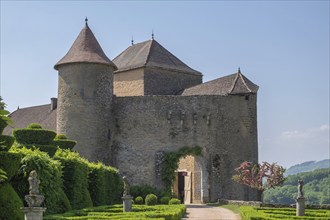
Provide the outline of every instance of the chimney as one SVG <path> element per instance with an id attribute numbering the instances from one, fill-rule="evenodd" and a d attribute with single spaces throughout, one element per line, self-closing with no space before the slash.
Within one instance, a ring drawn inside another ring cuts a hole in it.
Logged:
<path id="1" fill-rule="evenodd" d="M 57 107 L 57 98 L 51 98 L 51 111 L 55 110 Z"/>

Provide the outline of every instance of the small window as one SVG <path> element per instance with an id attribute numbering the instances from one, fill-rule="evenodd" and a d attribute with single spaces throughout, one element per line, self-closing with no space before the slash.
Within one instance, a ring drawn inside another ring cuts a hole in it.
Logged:
<path id="1" fill-rule="evenodd" d="M 249 95 L 246 95 L 245 97 L 245 101 L 246 99 L 248 102 L 249 98 Z"/>

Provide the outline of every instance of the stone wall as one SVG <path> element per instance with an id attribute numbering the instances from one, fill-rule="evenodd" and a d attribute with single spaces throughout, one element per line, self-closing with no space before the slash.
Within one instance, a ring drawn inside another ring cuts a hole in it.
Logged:
<path id="1" fill-rule="evenodd" d="M 114 94 L 117 96 L 143 96 L 144 94 L 144 69 L 142 68 L 138 68 L 140 69 L 136 69 L 128 71 L 120 72 L 116 72 L 114 75 Z"/>
<path id="2" fill-rule="evenodd" d="M 81 63 L 77 64 L 68 64 L 59 66 L 58 98 L 57 119 L 57 133 L 66 134 L 69 139 L 77 140 L 77 145 L 73 148 L 83 156 L 92 161 L 100 160 L 106 163 L 109 162 L 109 150 L 107 146 L 112 139 L 113 123 L 110 123 L 112 119 L 111 108 L 113 94 L 112 81 L 113 79 L 112 68 L 106 65 L 94 64 L 86 64 Z"/>
<path id="3" fill-rule="evenodd" d="M 181 93 L 185 89 L 202 83 L 202 75 L 193 74 L 191 73 L 185 73 L 173 70 L 170 70 L 152 67 L 146 67 L 145 71 L 144 80 L 145 85 L 144 94 L 147 95 L 176 95 Z"/>
<path id="4" fill-rule="evenodd" d="M 129 177 L 130 184 L 149 184 L 161 188 L 159 181 L 160 177 L 156 175 L 155 162 L 156 153 L 162 151 L 174 151 L 184 146 L 201 146 L 204 154 L 195 160 L 201 168 L 202 173 L 201 192 L 202 202 L 215 201 L 219 198 L 245 200 L 256 200 L 258 195 L 255 191 L 241 185 L 234 183 L 231 179 L 234 170 L 244 160 L 258 162 L 256 110 L 256 96 L 251 94 L 248 100 L 243 96 L 155 96 L 133 97 L 115 97 L 114 102 L 114 109 L 115 139 L 111 150 L 112 162 L 123 173 Z"/>

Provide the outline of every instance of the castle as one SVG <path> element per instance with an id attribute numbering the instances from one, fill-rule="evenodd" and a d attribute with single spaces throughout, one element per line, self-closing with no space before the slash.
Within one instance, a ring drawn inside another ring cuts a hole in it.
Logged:
<path id="1" fill-rule="evenodd" d="M 175 151 L 184 146 L 193 147 L 199 145 L 202 149 L 202 156 L 188 156 L 180 160 L 173 189 L 175 193 L 184 192 L 184 203 L 202 203 L 215 201 L 219 199 L 257 200 L 257 191 L 235 183 L 231 180 L 234 170 L 243 161 L 258 162 L 257 121 L 257 93 L 258 87 L 245 77 L 239 70 L 233 74 L 207 82 L 202 83 L 202 74 L 186 65 L 153 39 L 141 43 L 133 44 L 111 61 L 105 54 L 85 20 L 86 24 L 68 52 L 54 67 L 58 72 L 58 98 L 52 98 L 51 105 L 36 106 L 17 110 L 10 114 L 17 128 L 24 127 L 33 122 L 40 123 L 45 127 L 67 135 L 71 139 L 79 141 L 74 149 L 91 161 L 101 161 L 116 167 L 128 177 L 128 181 L 133 185 L 149 184 L 161 189 L 163 186 L 159 176 L 159 163 L 157 162 L 164 152 Z M 12 132 L 8 128 L 7 133 Z"/>

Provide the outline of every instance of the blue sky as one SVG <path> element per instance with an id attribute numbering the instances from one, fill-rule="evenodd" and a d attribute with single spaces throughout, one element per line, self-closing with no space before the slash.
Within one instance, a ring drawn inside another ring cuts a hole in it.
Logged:
<path id="1" fill-rule="evenodd" d="M 157 41 L 188 65 L 204 74 L 204 82 L 235 72 L 239 66 L 243 74 L 260 86 L 258 98 L 259 161 L 277 162 L 286 167 L 309 160 L 329 159 L 329 1 L 158 1 L 154 2 L 144 1 L 1 1 L 1 73 L 0 94 L 8 105 L 10 111 L 20 108 L 49 103 L 51 97 L 57 97 L 57 73 L 53 68 L 54 64 L 64 56 L 83 27 L 85 17 L 88 16 L 89 25 L 108 57 L 112 59 L 131 44 L 132 35 L 136 43 L 150 39 L 153 28 Z"/>

